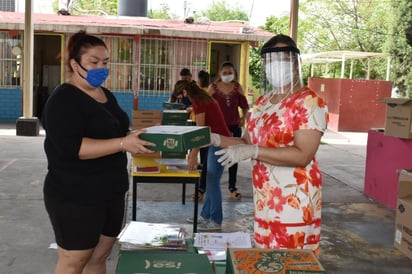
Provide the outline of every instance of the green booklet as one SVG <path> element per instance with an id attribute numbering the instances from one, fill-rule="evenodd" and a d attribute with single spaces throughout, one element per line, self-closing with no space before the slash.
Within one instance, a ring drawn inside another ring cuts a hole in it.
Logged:
<path id="1" fill-rule="evenodd" d="M 210 274 L 214 273 L 212 265 L 209 261 L 207 256 L 195 253 L 183 252 L 159 252 L 125 251 L 121 251 L 120 254 L 117 266 L 116 274 L 133 274 L 137 273 L 152 274 L 180 274 L 184 273 L 197 274 Z"/>

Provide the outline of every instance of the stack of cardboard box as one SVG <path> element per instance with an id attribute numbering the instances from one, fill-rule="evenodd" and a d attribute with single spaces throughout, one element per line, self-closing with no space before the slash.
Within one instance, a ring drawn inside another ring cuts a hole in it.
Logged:
<path id="1" fill-rule="evenodd" d="M 407 170 L 410 164 L 410 162 L 406 160 L 397 166 L 398 177 L 397 200 L 396 214 L 395 229 L 394 246 L 407 256 L 412 259 L 412 170 Z M 408 98 L 386 98 L 381 100 L 381 102 L 386 103 L 386 117 L 384 135 L 399 138 L 398 143 L 403 146 L 401 149 L 404 155 L 408 155 L 407 149 L 411 148 L 412 130 L 412 99 Z M 383 157 L 382 161 L 386 164 L 389 159 L 387 157 Z M 381 148 L 386 144 L 380 143 Z M 396 149 L 392 147 L 387 148 L 390 150 Z M 394 157 L 401 158 L 399 155 Z"/>
<path id="2" fill-rule="evenodd" d="M 394 246 L 398 249 L 408 257 L 412 259 L 412 171 L 403 169 L 399 171 L 398 188 L 398 198 L 397 203 L 396 216 L 395 235 Z"/>
<path id="3" fill-rule="evenodd" d="M 144 128 L 152 126 L 159 125 L 162 123 L 162 111 L 160 110 L 134 110 L 133 113 L 132 125 L 132 129 L 135 130 Z"/>

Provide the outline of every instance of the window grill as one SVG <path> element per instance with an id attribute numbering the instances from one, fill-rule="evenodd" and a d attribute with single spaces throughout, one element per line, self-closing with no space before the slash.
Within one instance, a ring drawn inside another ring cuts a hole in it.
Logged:
<path id="1" fill-rule="evenodd" d="M 207 68 L 207 40 L 172 39 L 165 39 L 142 37 L 140 45 L 140 52 L 139 91 L 146 92 L 147 95 L 159 96 L 169 95 L 173 89 L 175 82 L 180 79 L 179 73 L 182 68 L 188 68 L 192 72 L 193 80 L 196 80 L 198 72 Z"/>
<path id="2" fill-rule="evenodd" d="M 105 37 L 100 37 L 106 44 L 109 50 L 109 60 L 108 67 L 110 71 L 109 76 L 104 85 L 106 87 L 113 91 L 133 91 L 133 74 L 135 66 L 133 51 L 133 38 L 125 37 L 115 37 L 103 36 Z"/>
<path id="3" fill-rule="evenodd" d="M 9 32 L 0 32 L 0 87 L 13 87 L 20 86 L 20 82 L 22 55 L 22 50 L 21 48 L 22 44 L 20 35 L 10 37 Z"/>
<path id="4" fill-rule="evenodd" d="M 16 5 L 15 0 L 4 0 L 0 1 L 0 11 L 13 12 L 17 11 L 16 10 Z"/>

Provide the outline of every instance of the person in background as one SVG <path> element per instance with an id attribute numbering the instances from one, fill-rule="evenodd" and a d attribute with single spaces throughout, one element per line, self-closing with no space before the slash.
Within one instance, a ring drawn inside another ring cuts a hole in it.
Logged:
<path id="1" fill-rule="evenodd" d="M 222 198 L 220 184 L 221 177 L 223 173 L 224 167 L 217 162 L 217 157 L 214 153 L 221 148 L 213 146 L 209 148 L 207 158 L 207 165 L 206 184 L 207 182 L 206 194 L 199 219 L 198 231 L 213 231 L 220 230 L 223 219 Z M 195 115 L 196 126 L 209 126 L 211 131 L 212 132 L 220 135 L 229 137 L 231 135 L 224 121 L 223 114 L 217 102 L 205 91 L 198 86 L 195 81 L 187 82 L 186 88 L 189 97 L 192 102 Z M 189 170 L 197 170 L 198 166 L 198 160 L 199 148 L 193 148 L 188 155 L 188 160 Z M 189 217 L 188 222 L 194 222 Z"/>
<path id="2" fill-rule="evenodd" d="M 198 73 L 198 78 L 197 83 L 199 87 L 206 91 L 208 91 L 208 90 L 210 83 L 210 76 L 208 72 L 203 70 L 200 70 Z"/>
<path id="3" fill-rule="evenodd" d="M 235 70 L 234 65 L 230 62 L 224 62 L 221 66 L 218 79 L 210 85 L 208 91 L 219 104 L 224 116 L 226 124 L 231 132 L 233 137 L 242 137 L 242 127 L 244 124 L 249 108 L 249 106 L 242 87 L 235 79 Z M 228 169 L 229 176 L 228 185 L 230 198 L 237 200 L 241 200 L 241 194 L 237 190 L 236 184 L 237 182 L 237 175 L 238 165 L 235 164 Z M 242 115 L 239 114 L 239 107 L 241 110 Z"/>
<path id="4" fill-rule="evenodd" d="M 175 84 L 170 100 L 171 103 L 176 103 L 185 105 L 185 110 L 186 110 L 188 114 L 187 119 L 193 121 L 194 121 L 194 115 L 192 105 L 192 103 L 187 95 L 187 90 L 185 89 L 186 85 L 186 84 L 191 81 L 184 80 L 180 80 L 175 83 Z"/>
<path id="5" fill-rule="evenodd" d="M 44 148 L 48 162 L 48 170 L 44 184 L 44 203 L 52 224 L 58 248 L 58 260 L 55 273 L 106 273 L 106 261 L 122 227 L 125 208 L 125 195 L 129 186 L 129 176 L 126 151 L 133 153 L 152 153 L 144 146 L 153 146 L 153 143 L 140 140 L 139 136 L 143 131 L 137 131 L 127 135 L 129 128 L 129 119 L 126 113 L 121 109 L 112 93 L 101 86 L 110 73 L 107 67 L 109 60 L 108 48 L 102 40 L 83 31 L 79 31 L 69 38 L 67 48 L 68 58 L 67 63 L 69 76 L 64 84 L 57 87 L 49 97 L 44 109 L 41 121 L 46 133 Z"/>
<path id="6" fill-rule="evenodd" d="M 192 75 L 191 71 L 187 68 L 182 68 L 180 72 L 180 76 L 181 80 L 192 81 Z"/>
<path id="7" fill-rule="evenodd" d="M 325 101 L 315 92 L 302 84 L 300 60 L 300 52 L 292 38 L 285 35 L 279 34 L 268 40 L 261 49 L 261 55 L 264 68 L 265 78 L 262 84 L 265 94 L 258 98 L 248 119 L 246 131 L 241 138 L 228 138 L 224 136 L 213 136 L 212 140 L 217 145 L 225 148 L 215 153 L 220 156 L 218 161 L 222 164 L 229 166 L 246 159 L 252 159 L 254 211 L 254 237 L 256 247 L 278 249 L 312 249 L 319 257 L 320 245 L 321 209 L 322 205 L 322 174 L 316 159 L 316 153 L 319 147 L 322 135 L 326 129 L 328 120 L 328 111 Z"/>
<path id="8" fill-rule="evenodd" d="M 199 181 L 198 196 L 199 201 L 203 201 L 204 199 L 206 188 L 206 183 L 207 165 L 207 161 L 208 147 L 204 147 L 200 148 L 200 163 L 198 167 L 201 171 L 201 176 Z M 198 76 L 197 85 L 205 91 L 206 91 L 207 93 L 210 82 L 210 76 L 208 72 L 203 70 L 199 70 Z M 195 194 L 192 195 L 192 200 L 194 200 Z"/>

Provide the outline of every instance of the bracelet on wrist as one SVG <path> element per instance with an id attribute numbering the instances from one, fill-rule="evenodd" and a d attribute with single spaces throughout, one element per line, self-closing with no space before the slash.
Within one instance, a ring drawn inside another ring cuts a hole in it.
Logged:
<path id="1" fill-rule="evenodd" d="M 124 147 L 123 138 L 120 138 L 120 147 L 122 152 L 125 152 Z"/>

